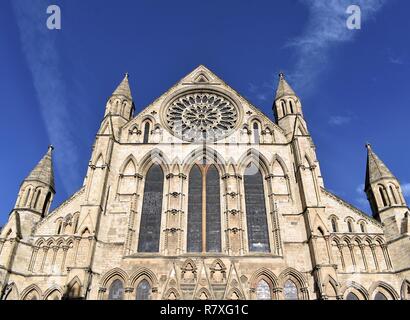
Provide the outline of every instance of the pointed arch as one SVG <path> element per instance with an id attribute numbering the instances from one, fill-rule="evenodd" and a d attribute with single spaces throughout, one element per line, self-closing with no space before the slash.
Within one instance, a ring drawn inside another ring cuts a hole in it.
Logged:
<path id="1" fill-rule="evenodd" d="M 278 279 L 272 271 L 267 268 L 264 267 L 259 269 L 251 276 L 250 281 L 250 289 L 255 290 L 257 285 L 260 280 L 261 279 L 265 279 L 271 286 L 272 290 L 277 288 L 279 287 L 279 283 Z"/>
<path id="2" fill-rule="evenodd" d="M 393 287 L 389 284 L 383 281 L 378 281 L 374 283 L 373 283 L 369 289 L 369 295 L 371 300 L 375 300 L 377 293 L 379 293 L 385 296 L 387 301 L 388 300 L 400 300 L 399 296 Z"/>
<path id="3" fill-rule="evenodd" d="M 285 162 L 282 157 L 279 154 L 275 153 L 273 157 L 271 162 L 271 166 L 273 174 L 275 175 L 279 175 L 281 174 L 285 176 L 286 174 L 287 176 L 289 171 L 288 169 Z M 276 172 L 275 169 L 278 169 Z"/>
<path id="4" fill-rule="evenodd" d="M 106 272 L 100 281 L 100 286 L 104 288 L 107 288 L 109 284 L 114 278 L 118 278 L 122 280 L 125 286 L 127 286 L 129 281 L 129 277 L 127 273 L 127 272 L 120 268 L 115 268 Z"/>
<path id="5" fill-rule="evenodd" d="M 131 154 L 127 156 L 124 161 L 120 168 L 120 173 L 126 175 L 135 175 L 137 170 L 136 170 L 138 162 L 137 161 L 133 154 Z"/>
<path id="6" fill-rule="evenodd" d="M 360 284 L 354 281 L 349 281 L 348 283 L 341 288 L 341 290 L 344 300 L 347 300 L 349 293 L 351 293 L 355 295 L 359 300 L 369 300 L 369 295 L 366 289 Z"/>
<path id="7" fill-rule="evenodd" d="M 182 172 L 189 172 L 196 163 L 198 161 L 204 159 L 211 164 L 214 164 L 218 171 L 220 176 L 226 175 L 226 162 L 222 155 L 218 152 L 212 148 L 208 147 L 204 148 L 202 147 L 198 147 L 192 151 L 187 155 L 183 161 L 182 168 Z"/>
<path id="8" fill-rule="evenodd" d="M 138 282 L 142 279 L 147 279 L 154 290 L 158 287 L 158 281 L 156 276 L 150 269 L 143 267 L 141 267 L 135 271 L 131 276 L 130 278 L 130 282 L 129 282 L 131 287 L 135 287 Z"/>
<path id="9" fill-rule="evenodd" d="M 245 300 L 245 297 L 241 291 L 237 288 L 231 288 L 227 293 L 224 298 L 224 299 L 229 300 Z"/>
<path id="10" fill-rule="evenodd" d="M 284 270 L 283 270 L 279 276 L 279 281 L 280 285 L 284 288 L 286 284 L 287 281 L 292 281 L 295 285 L 297 289 L 298 293 L 298 299 L 303 300 L 307 300 L 309 299 L 308 292 L 308 285 L 306 280 L 304 276 L 298 271 L 292 268 L 288 268 Z"/>
<path id="11" fill-rule="evenodd" d="M 163 296 L 163 299 L 166 300 L 179 300 L 181 299 L 181 295 L 177 289 L 175 288 L 169 288 Z"/>
<path id="12" fill-rule="evenodd" d="M 82 298 L 82 285 L 80 279 L 77 277 L 79 276 L 75 276 L 68 284 L 66 287 L 66 291 L 64 295 L 64 299 L 71 300 L 79 299 Z"/>
<path id="13" fill-rule="evenodd" d="M 261 171 L 261 173 L 265 176 L 269 174 L 269 162 L 265 156 L 260 152 L 253 148 L 251 148 L 248 150 L 240 157 L 238 162 L 239 174 L 244 173 L 247 167 L 250 163 L 254 163 Z"/>
<path id="14" fill-rule="evenodd" d="M 329 275 L 328 275 L 323 283 L 324 283 L 325 293 L 328 299 L 334 300 L 338 298 L 339 295 L 340 297 L 340 288 L 339 284 L 334 278 Z"/>
<path id="15" fill-rule="evenodd" d="M 211 300 L 212 298 L 211 292 L 206 288 L 202 287 L 202 288 L 198 290 L 196 294 L 194 299 L 197 300 Z"/>
<path id="16" fill-rule="evenodd" d="M 50 287 L 44 294 L 44 300 L 61 300 L 63 296 L 63 291 L 60 287 L 53 285 L 55 286 Z"/>
<path id="17" fill-rule="evenodd" d="M 21 300 L 40 300 L 42 299 L 42 295 L 41 290 L 36 284 L 31 284 L 33 285 L 29 285 L 25 290 L 24 289 L 21 295 Z"/>
<path id="18" fill-rule="evenodd" d="M 138 170 L 139 168 L 138 174 L 142 175 L 140 176 L 145 176 L 148 171 L 151 167 L 151 166 L 155 164 L 160 165 L 165 175 L 169 175 L 170 171 L 169 165 L 171 162 L 164 153 L 164 152 L 158 149 L 159 148 L 154 148 L 143 156 L 139 163 Z"/>
<path id="19" fill-rule="evenodd" d="M 5 289 L 4 290 L 4 295 L 3 300 L 9 300 L 11 301 L 15 300 L 19 300 L 20 294 L 19 296 L 19 292 L 15 283 L 14 282 L 12 283 L 7 285 Z"/>

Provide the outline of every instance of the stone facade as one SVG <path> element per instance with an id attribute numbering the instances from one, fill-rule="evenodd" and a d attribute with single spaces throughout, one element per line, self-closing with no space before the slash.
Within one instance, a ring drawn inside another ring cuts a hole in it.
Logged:
<path id="1" fill-rule="evenodd" d="M 52 159 L 52 147 L 21 185 L 16 204 L 0 234 L 0 286 L 2 299 L 316 299 L 408 299 L 410 295 L 410 259 L 409 212 L 398 181 L 368 145 L 368 166 L 365 189 L 372 207 L 374 218 L 368 216 L 325 188 L 313 142 L 303 115 L 301 102 L 281 73 L 273 107 L 275 123 L 204 66 L 199 66 L 151 104 L 134 117 L 134 106 L 127 75 L 107 102 L 106 111 L 96 138 L 83 187 L 53 211 L 48 212 L 55 193 Z"/>

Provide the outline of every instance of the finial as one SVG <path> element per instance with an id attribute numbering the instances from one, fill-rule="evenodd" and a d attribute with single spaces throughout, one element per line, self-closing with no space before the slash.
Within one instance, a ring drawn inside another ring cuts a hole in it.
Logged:
<path id="1" fill-rule="evenodd" d="M 280 72 L 279 75 L 279 77 L 281 80 L 285 78 L 285 74 L 282 72 Z"/>
<path id="2" fill-rule="evenodd" d="M 127 78 L 129 78 L 129 73 L 127 71 L 125 74 L 125 78 L 129 79 Z"/>
<path id="3" fill-rule="evenodd" d="M 370 150 L 371 148 L 371 144 L 367 142 L 365 146 L 367 150 Z"/>
<path id="4" fill-rule="evenodd" d="M 52 152 L 54 150 L 54 146 L 50 144 L 48 147 L 48 152 Z"/>

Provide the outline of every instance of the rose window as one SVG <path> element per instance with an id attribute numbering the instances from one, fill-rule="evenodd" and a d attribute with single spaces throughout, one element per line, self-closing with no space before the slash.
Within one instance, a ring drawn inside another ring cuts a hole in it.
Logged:
<path id="1" fill-rule="evenodd" d="M 171 103 L 167 110 L 166 115 L 168 125 L 174 134 L 188 141 L 217 140 L 226 136 L 236 127 L 238 116 L 237 108 L 229 100 L 222 96 L 212 93 L 191 93 L 178 98 Z"/>

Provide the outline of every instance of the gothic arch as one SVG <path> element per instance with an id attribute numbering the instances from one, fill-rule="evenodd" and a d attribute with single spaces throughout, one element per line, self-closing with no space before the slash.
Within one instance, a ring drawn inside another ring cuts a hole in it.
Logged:
<path id="1" fill-rule="evenodd" d="M 21 300 L 26 300 L 29 296 L 31 294 L 35 294 L 37 295 L 37 299 L 35 300 L 40 300 L 42 299 L 42 295 L 41 290 L 36 284 L 33 284 L 29 286 L 24 290 L 23 291 L 21 295 Z"/>
<path id="2" fill-rule="evenodd" d="M 6 286 L 4 293 L 3 301 L 4 300 L 19 300 L 20 295 L 18 290 L 17 287 L 14 282 Z"/>
<path id="3" fill-rule="evenodd" d="M 274 165 L 275 166 L 277 162 L 281 168 L 283 172 L 284 176 L 287 176 L 289 172 L 289 171 L 284 160 L 283 159 L 280 155 L 276 153 L 273 157 L 271 163 L 272 173 L 274 169 Z"/>
<path id="4" fill-rule="evenodd" d="M 328 275 L 323 283 L 324 292 L 325 292 L 328 297 L 329 290 L 329 286 L 331 286 L 331 290 L 332 288 L 336 296 L 333 298 L 336 298 L 340 296 L 340 286 L 338 282 L 332 277 L 329 275 Z"/>
<path id="5" fill-rule="evenodd" d="M 125 174 L 126 169 L 130 167 L 128 167 L 131 163 L 133 166 L 133 172 L 132 174 L 135 174 L 137 170 L 136 168 L 137 168 L 138 163 L 133 154 L 129 154 L 125 159 L 119 170 L 120 174 Z M 130 174 L 132 173 L 128 173 Z"/>
<path id="6" fill-rule="evenodd" d="M 128 286 L 129 281 L 129 277 L 126 271 L 123 270 L 119 268 L 114 268 L 105 273 L 100 282 L 102 288 L 107 288 L 112 281 L 116 279 L 120 279 L 123 281 L 124 287 Z"/>
<path id="7" fill-rule="evenodd" d="M 184 173 L 188 173 L 199 159 L 203 159 L 204 158 L 211 163 L 214 164 L 218 171 L 221 178 L 225 173 L 225 166 L 226 162 L 220 153 L 213 149 L 209 147 L 204 148 L 202 147 L 198 147 L 187 155 L 183 161 L 182 170 Z"/>
<path id="8" fill-rule="evenodd" d="M 82 290 L 82 285 L 80 280 L 77 275 L 67 284 L 66 289 L 66 291 L 64 295 L 64 299 L 76 299 L 81 298 Z"/>
<path id="9" fill-rule="evenodd" d="M 342 296 L 343 294 L 343 299 L 346 299 L 348 294 L 351 293 L 355 294 L 359 299 L 360 300 L 369 300 L 369 295 L 366 289 L 361 285 L 353 281 L 351 282 L 349 282 L 341 288 Z"/>
<path id="10" fill-rule="evenodd" d="M 129 282 L 131 287 L 135 287 L 138 283 L 144 279 L 145 279 L 150 283 L 152 290 L 153 290 L 158 287 L 158 281 L 154 273 L 150 270 L 144 267 L 141 267 L 135 271 L 131 276 L 130 278 L 130 282 Z"/>
<path id="11" fill-rule="evenodd" d="M 265 176 L 269 174 L 269 162 L 265 156 L 260 152 L 253 148 L 247 150 L 240 158 L 238 162 L 239 173 L 242 174 L 244 173 L 247 167 L 250 163 L 254 163 L 258 168 L 261 172 Z"/>
<path id="12" fill-rule="evenodd" d="M 235 300 L 246 300 L 245 299 L 245 298 L 241 291 L 237 288 L 231 288 L 225 296 L 224 299 L 230 300 L 234 300 L 232 297 L 234 294 L 239 298 Z"/>
<path id="13" fill-rule="evenodd" d="M 374 300 L 375 296 L 379 290 L 383 293 L 385 292 L 389 294 L 391 296 L 389 297 L 385 297 L 389 300 L 400 300 L 399 296 L 396 292 L 392 286 L 383 281 L 380 281 L 373 283 L 369 289 L 369 295 L 371 300 Z"/>
<path id="14" fill-rule="evenodd" d="M 150 151 L 146 153 L 140 161 L 139 170 L 139 174 L 143 176 L 145 176 L 149 169 L 150 169 L 152 165 L 156 164 L 160 166 L 163 171 L 165 177 L 170 171 L 169 168 L 170 161 L 167 157 L 162 151 L 157 148 L 155 148 Z"/>
<path id="15" fill-rule="evenodd" d="M 212 298 L 211 292 L 206 288 L 202 287 L 203 288 L 199 289 L 195 295 L 194 299 L 196 300 L 200 300 L 203 295 L 204 293 L 207 299 L 204 300 L 211 300 Z"/>
<path id="16" fill-rule="evenodd" d="M 177 289 L 175 288 L 169 288 L 163 296 L 163 299 L 168 300 L 179 300 L 181 299 L 181 295 Z M 171 299 L 172 296 L 176 297 L 174 298 L 176 299 Z"/>
<path id="17" fill-rule="evenodd" d="M 54 285 L 50 288 L 44 293 L 44 300 L 61 300 L 63 295 L 63 290 L 59 287 Z M 58 299 L 48 299 L 51 297 L 56 294 L 60 298 Z"/>
<path id="18" fill-rule="evenodd" d="M 306 280 L 304 276 L 298 271 L 292 268 L 285 268 L 287 269 L 283 270 L 279 276 L 279 283 L 282 288 L 285 286 L 286 281 L 291 280 L 296 286 L 298 290 L 298 295 L 300 300 L 307 300 L 309 299 L 308 290 L 308 285 Z"/>
<path id="19" fill-rule="evenodd" d="M 271 289 L 276 289 L 279 287 L 279 283 L 278 279 L 272 271 L 266 268 L 261 268 L 255 272 L 251 277 L 250 282 L 250 288 L 252 289 L 256 289 L 258 282 L 262 279 L 267 280 L 268 284 L 271 284 Z"/>

